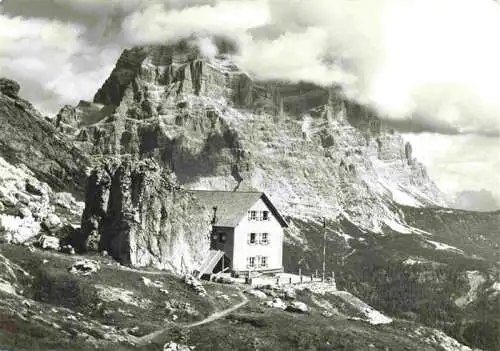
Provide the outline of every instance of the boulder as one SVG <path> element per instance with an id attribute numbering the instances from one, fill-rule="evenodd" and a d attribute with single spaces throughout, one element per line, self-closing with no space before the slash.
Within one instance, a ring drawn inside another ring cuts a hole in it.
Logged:
<path id="1" fill-rule="evenodd" d="M 163 351 L 190 351 L 195 349 L 195 347 L 193 346 L 189 346 L 176 343 L 171 341 L 171 342 L 166 343 L 163 348 Z"/>
<path id="2" fill-rule="evenodd" d="M 157 281 L 153 281 L 150 279 L 145 277 L 141 277 L 141 279 L 145 286 L 150 287 L 161 288 L 163 287 L 163 283 L 161 281 L 155 280 Z"/>
<path id="3" fill-rule="evenodd" d="M 21 244 L 27 241 L 35 236 L 39 234 L 40 228 L 40 224 L 31 217 L 22 218 L 15 216 L 0 214 L 0 242 L 4 242 L 17 244 Z"/>
<path id="4" fill-rule="evenodd" d="M 91 260 L 84 259 L 76 262 L 68 268 L 69 272 L 73 274 L 76 274 L 89 275 L 96 272 L 100 269 L 99 263 Z"/>
<path id="5" fill-rule="evenodd" d="M 38 241 L 39 244 L 42 249 L 60 250 L 60 239 L 56 237 L 47 235 L 41 235 Z"/>
<path id="6" fill-rule="evenodd" d="M 294 301 L 286 307 L 286 310 L 292 312 L 303 313 L 307 313 L 309 310 L 308 306 L 304 303 L 299 301 Z"/>
<path id="7" fill-rule="evenodd" d="M 4 78 L 0 78 L 0 92 L 11 97 L 12 97 L 16 98 L 20 89 L 20 85 L 16 82 L 12 80 Z"/>
<path id="8" fill-rule="evenodd" d="M 266 299 L 267 297 L 267 295 L 263 292 L 259 290 L 253 289 L 254 290 L 250 290 L 246 292 L 251 295 L 260 299 Z"/>
<path id="9" fill-rule="evenodd" d="M 320 314 L 324 317 L 327 318 L 331 318 L 333 315 L 333 313 L 329 311 L 324 311 Z"/>
<path id="10" fill-rule="evenodd" d="M 60 227 L 62 223 L 60 218 L 57 215 L 53 214 L 49 214 L 42 222 L 42 226 L 47 230 L 51 232 L 55 231 L 56 229 Z"/>
<path id="11" fill-rule="evenodd" d="M 61 248 L 61 252 L 66 253 L 71 255 L 75 255 L 76 253 L 74 248 L 69 244 L 65 245 L 64 244 Z"/>
<path id="12" fill-rule="evenodd" d="M 274 298 L 273 300 L 267 301 L 265 303 L 266 306 L 276 308 L 283 309 L 283 310 L 287 308 L 286 304 L 279 298 Z"/>

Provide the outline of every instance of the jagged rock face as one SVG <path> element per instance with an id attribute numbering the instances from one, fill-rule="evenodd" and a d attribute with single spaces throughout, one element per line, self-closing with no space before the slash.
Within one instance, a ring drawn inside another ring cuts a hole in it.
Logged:
<path id="1" fill-rule="evenodd" d="M 81 148 L 93 154 L 135 155 L 140 158 L 153 157 L 163 166 L 172 170 L 184 186 L 202 189 L 257 189 L 267 192 L 285 214 L 296 216 L 326 216 L 334 219 L 340 211 L 367 228 L 380 232 L 384 223 L 400 222 L 401 218 L 390 203 L 397 202 L 418 206 L 444 205 L 441 195 L 420 164 L 413 159 L 411 148 L 403 142 L 401 136 L 383 125 L 374 112 L 347 100 L 337 88 L 326 89 L 308 84 L 293 84 L 255 81 L 238 69 L 228 57 L 222 56 L 210 60 L 202 58 L 193 50 L 180 44 L 176 46 L 156 46 L 136 48 L 124 52 L 108 80 L 95 96 L 94 102 L 114 107 L 114 112 L 98 123 L 81 129 L 79 137 Z"/>
<path id="2" fill-rule="evenodd" d="M 85 180 L 85 168 L 89 166 L 89 161 L 63 134 L 58 135 L 54 126 L 43 118 L 38 111 L 34 109 L 30 103 L 9 92 L 13 90 L 9 88 L 6 93 L 5 89 L 0 89 L 0 136 L 0 155 L 7 161 L 13 164 L 22 163 L 32 171 L 38 179 L 47 183 L 55 190 L 62 191 L 70 191 L 82 194 Z"/>
<path id="3" fill-rule="evenodd" d="M 89 238 L 99 237 L 99 250 L 105 250 L 122 263 L 137 266 L 147 266 L 152 265 L 162 268 L 173 269 L 177 271 L 192 270 L 203 258 L 209 249 L 210 215 L 209 211 L 199 206 L 190 195 L 183 190 L 152 160 L 132 162 L 107 162 L 92 171 L 88 179 L 85 208 L 82 218 L 82 241 L 79 248 L 85 245 Z"/>

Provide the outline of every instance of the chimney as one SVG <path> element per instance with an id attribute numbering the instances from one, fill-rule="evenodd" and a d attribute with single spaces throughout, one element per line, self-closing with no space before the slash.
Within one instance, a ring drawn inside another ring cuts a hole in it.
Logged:
<path id="1" fill-rule="evenodd" d="M 212 222 L 210 223 L 215 224 L 217 221 L 217 208 L 215 205 L 213 208 L 213 215 Z"/>

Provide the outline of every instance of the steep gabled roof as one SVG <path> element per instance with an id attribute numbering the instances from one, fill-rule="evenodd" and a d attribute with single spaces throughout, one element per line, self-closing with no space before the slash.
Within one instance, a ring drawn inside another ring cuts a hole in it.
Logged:
<path id="1" fill-rule="evenodd" d="M 216 215 L 217 219 L 216 225 L 222 227 L 236 227 L 242 219 L 247 215 L 247 211 L 260 199 L 262 199 L 272 213 L 280 223 L 282 227 L 288 227 L 286 222 L 266 195 L 262 192 L 223 191 L 199 190 L 188 190 L 188 192 L 192 194 L 198 199 L 201 204 L 210 209 L 217 206 L 217 211 Z"/>

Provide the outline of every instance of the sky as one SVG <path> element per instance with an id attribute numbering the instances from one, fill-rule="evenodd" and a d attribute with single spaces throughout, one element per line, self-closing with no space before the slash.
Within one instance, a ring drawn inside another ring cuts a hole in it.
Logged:
<path id="1" fill-rule="evenodd" d="M 122 50 L 137 45 L 175 42 L 182 38 L 197 36 L 201 47 L 207 55 L 216 55 L 216 49 L 211 40 L 212 35 L 223 36 L 233 41 L 238 49 L 233 57 L 239 66 L 259 79 L 281 79 L 291 81 L 308 81 L 322 86 L 341 85 L 349 97 L 377 109 L 381 117 L 394 123 L 413 145 L 415 156 L 426 165 L 430 176 L 446 194 L 487 189 L 500 204 L 500 102 L 498 85 L 500 81 L 500 4 L 491 0 L 173 0 L 0 0 L 0 75 L 17 80 L 22 86 L 21 95 L 30 100 L 45 114 L 52 114 L 65 104 L 75 104 L 81 99 L 90 100 L 111 71 Z"/>

